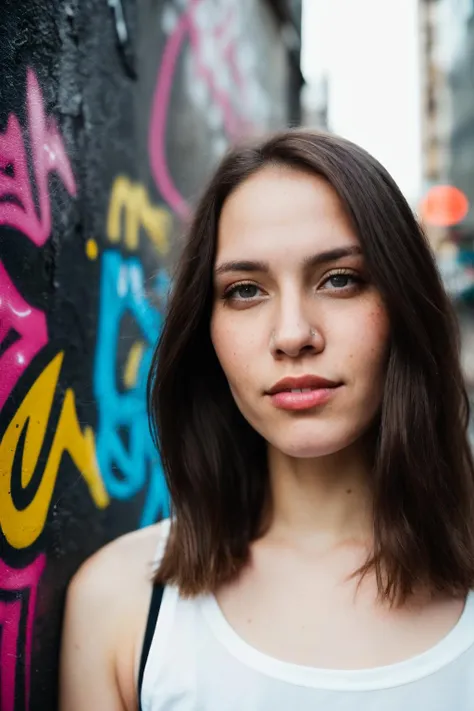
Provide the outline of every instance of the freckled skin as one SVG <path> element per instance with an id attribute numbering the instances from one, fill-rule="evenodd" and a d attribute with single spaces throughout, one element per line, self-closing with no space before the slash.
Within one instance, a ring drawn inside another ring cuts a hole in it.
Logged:
<path id="1" fill-rule="evenodd" d="M 389 335 L 388 317 L 380 294 L 368 279 L 362 255 L 353 255 L 309 269 L 303 262 L 313 255 L 337 248 L 360 246 L 359 240 L 344 211 L 335 190 L 320 177 L 283 167 L 266 167 L 238 187 L 225 202 L 219 223 L 216 268 L 225 262 L 247 260 L 268 263 L 267 272 L 235 272 L 215 275 L 215 299 L 211 323 L 212 341 L 238 407 L 249 422 L 269 443 L 282 452 L 295 457 L 317 457 L 334 453 L 356 442 L 369 427 L 381 403 Z M 284 376 L 317 375 L 343 384 L 327 404 L 309 411 L 289 412 L 276 409 L 265 392 Z M 247 292 L 238 292 L 239 299 L 224 300 L 223 296 L 232 286 L 247 283 Z M 341 271 L 350 276 L 348 288 L 341 288 Z"/>

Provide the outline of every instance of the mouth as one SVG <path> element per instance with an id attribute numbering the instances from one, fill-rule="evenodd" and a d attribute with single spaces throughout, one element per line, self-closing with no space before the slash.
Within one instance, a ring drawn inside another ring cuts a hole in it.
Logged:
<path id="1" fill-rule="evenodd" d="M 342 383 L 311 375 L 285 378 L 279 381 L 266 393 L 270 398 L 273 405 L 279 409 L 290 410 L 305 410 L 326 404 L 334 395 Z"/>

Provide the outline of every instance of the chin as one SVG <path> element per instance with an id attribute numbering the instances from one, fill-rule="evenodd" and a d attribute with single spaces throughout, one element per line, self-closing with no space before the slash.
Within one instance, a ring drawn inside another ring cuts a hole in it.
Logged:
<path id="1" fill-rule="evenodd" d="M 330 456 L 347 448 L 360 438 L 363 432 L 353 432 L 344 431 L 337 432 L 333 426 L 330 431 L 323 432 L 319 431 L 307 432 L 295 432 L 289 427 L 285 433 L 275 433 L 276 436 L 266 437 L 269 444 L 282 453 L 293 458 L 316 458 Z"/>
<path id="2" fill-rule="evenodd" d="M 313 442 L 304 444 L 296 443 L 282 443 L 281 445 L 273 444 L 274 447 L 283 454 L 294 459 L 311 459 L 330 456 L 344 448 L 340 446 L 322 443 L 315 445 Z"/>

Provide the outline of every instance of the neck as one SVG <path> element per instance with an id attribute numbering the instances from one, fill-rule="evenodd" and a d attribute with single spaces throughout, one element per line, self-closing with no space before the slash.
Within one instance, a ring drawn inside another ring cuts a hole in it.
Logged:
<path id="1" fill-rule="evenodd" d="M 335 454 L 313 459 L 295 459 L 269 446 L 268 455 L 270 482 L 270 523 L 267 533 L 295 542 L 318 543 L 323 540 L 332 545 L 351 539 L 367 541 L 372 538 L 373 525 L 372 502 L 370 487 L 370 458 L 363 443 L 357 443 Z"/>

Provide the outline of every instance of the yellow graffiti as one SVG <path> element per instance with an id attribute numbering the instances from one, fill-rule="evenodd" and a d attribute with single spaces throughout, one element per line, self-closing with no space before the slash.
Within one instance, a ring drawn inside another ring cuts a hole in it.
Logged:
<path id="1" fill-rule="evenodd" d="M 13 463 L 22 433 L 26 428 L 21 464 L 21 485 L 24 489 L 30 482 L 37 466 L 39 457 L 43 446 L 59 375 L 64 356 L 62 352 L 54 357 L 37 379 L 25 397 L 8 427 L 0 443 L 0 526 L 8 543 L 15 548 L 26 548 L 35 541 L 43 530 L 53 493 L 63 452 L 68 452 L 86 483 L 96 506 L 104 509 L 110 501 L 102 481 L 96 461 L 94 435 L 91 427 L 86 427 L 83 432 L 78 421 L 74 394 L 71 389 L 66 390 L 58 422 L 41 481 L 32 501 L 21 510 L 16 507 L 11 494 L 11 483 Z"/>
<path id="2" fill-rule="evenodd" d="M 131 389 L 135 387 L 136 385 L 138 375 L 138 371 L 144 352 L 144 343 L 140 341 L 136 341 L 131 347 L 124 369 L 123 381 L 126 388 Z"/>
<path id="3" fill-rule="evenodd" d="M 92 261 L 96 260 L 98 255 L 98 247 L 97 243 L 93 238 L 89 238 L 86 243 L 86 253 L 88 258 Z"/>
<path id="4" fill-rule="evenodd" d="M 166 209 L 150 204 L 147 189 L 143 185 L 132 183 L 126 176 L 118 176 L 115 180 L 112 188 L 107 221 L 107 234 L 110 241 L 117 244 L 121 237 L 121 228 L 122 212 L 125 211 L 125 243 L 128 249 L 133 250 L 138 249 L 140 228 L 142 226 L 160 254 L 166 254 L 169 249 L 169 242 L 168 235 L 170 227 L 171 216 Z"/>

